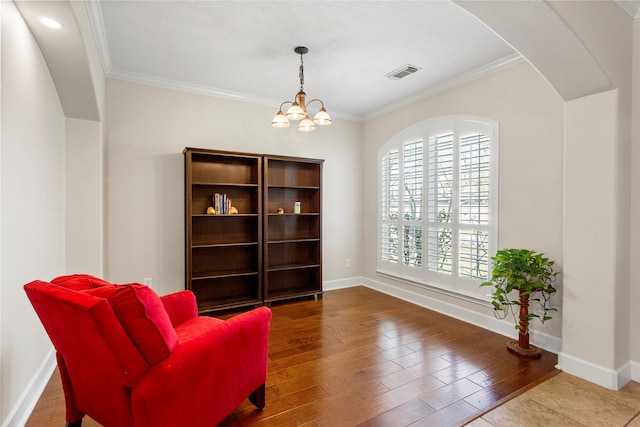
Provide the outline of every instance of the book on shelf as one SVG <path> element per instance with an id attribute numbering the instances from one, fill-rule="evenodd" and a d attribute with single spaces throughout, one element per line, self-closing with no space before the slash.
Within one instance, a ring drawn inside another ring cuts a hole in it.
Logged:
<path id="1" fill-rule="evenodd" d="M 215 214 L 218 215 L 226 215 L 230 213 L 230 209 L 232 205 L 232 200 L 228 198 L 226 193 L 215 193 L 212 197 L 212 202 Z"/>
<path id="2" fill-rule="evenodd" d="M 219 214 L 220 200 L 220 195 L 219 193 L 215 193 L 213 196 L 213 200 L 212 200 L 214 211 L 215 215 Z"/>

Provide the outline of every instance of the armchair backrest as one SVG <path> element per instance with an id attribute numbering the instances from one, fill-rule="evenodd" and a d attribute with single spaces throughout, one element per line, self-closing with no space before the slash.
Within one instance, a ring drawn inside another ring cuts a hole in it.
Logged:
<path id="1" fill-rule="evenodd" d="M 34 281 L 24 286 L 28 297 L 58 353 L 58 358 L 64 361 L 65 368 L 73 388 L 73 394 L 79 408 L 86 412 L 104 411 L 104 407 L 111 407 L 113 411 L 131 414 L 130 397 L 127 389 L 135 385 L 149 368 L 148 363 L 126 333 L 107 299 L 42 281 Z M 95 404 L 97 395 L 108 401 L 108 405 L 103 401 L 99 404 Z M 123 421 L 123 425 L 130 424 Z"/>

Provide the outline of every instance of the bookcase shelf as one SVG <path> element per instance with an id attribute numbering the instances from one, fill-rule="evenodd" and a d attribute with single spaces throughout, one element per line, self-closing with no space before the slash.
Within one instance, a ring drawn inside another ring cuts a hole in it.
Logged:
<path id="1" fill-rule="evenodd" d="M 207 279 L 218 279 L 232 277 L 248 276 L 252 276 L 257 274 L 257 272 L 248 270 L 228 270 L 226 271 L 204 272 L 194 275 L 192 279 L 193 281 Z"/>
<path id="2" fill-rule="evenodd" d="M 202 278 L 193 281 L 191 290 L 196 294 L 197 298 L 198 309 L 200 313 L 208 313 L 221 310 L 251 306 L 255 305 L 257 300 L 259 303 L 262 297 L 257 292 L 255 285 L 255 277 L 248 275 L 238 275 L 238 276 L 210 278 Z"/>

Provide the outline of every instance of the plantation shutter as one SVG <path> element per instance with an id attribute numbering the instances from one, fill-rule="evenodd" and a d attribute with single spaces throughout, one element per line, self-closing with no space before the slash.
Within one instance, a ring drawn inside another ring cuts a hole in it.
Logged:
<path id="1" fill-rule="evenodd" d="M 454 167 L 453 132 L 448 132 L 442 134 L 430 136 L 428 140 L 429 153 L 428 170 L 429 181 L 428 186 L 429 213 L 428 218 L 428 270 L 451 275 L 454 261 L 453 255 L 454 223 L 455 216 L 454 189 L 455 184 Z"/>
<path id="2" fill-rule="evenodd" d="M 398 220 L 400 206 L 399 187 L 400 183 L 399 156 L 398 149 L 389 151 L 382 159 L 381 164 L 381 180 L 380 185 L 381 189 L 380 218 L 380 259 L 386 262 L 394 263 L 398 263 L 399 247 Z"/>
<path id="3" fill-rule="evenodd" d="M 416 140 L 403 144 L 403 173 L 402 177 L 403 199 L 402 235 L 403 249 L 403 265 L 416 268 L 422 267 L 422 234 L 423 226 L 422 222 L 423 198 L 423 140 Z"/>
<path id="4" fill-rule="evenodd" d="M 460 135 L 459 174 L 459 202 L 459 241 L 458 246 L 459 260 L 458 275 L 464 278 L 484 280 L 488 277 L 489 245 L 490 205 L 490 138 L 483 134 L 475 132 Z"/>

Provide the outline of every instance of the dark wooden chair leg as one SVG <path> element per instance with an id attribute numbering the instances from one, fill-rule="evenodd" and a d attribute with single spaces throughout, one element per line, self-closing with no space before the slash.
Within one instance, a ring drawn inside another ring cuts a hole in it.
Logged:
<path id="1" fill-rule="evenodd" d="M 261 411 L 264 409 L 265 405 L 265 384 L 260 385 L 255 391 L 250 394 L 249 399 L 252 404 L 253 404 Z"/>
<path id="2" fill-rule="evenodd" d="M 81 427 L 82 423 L 82 419 L 78 420 L 80 421 L 72 422 L 66 422 L 65 427 Z"/>

